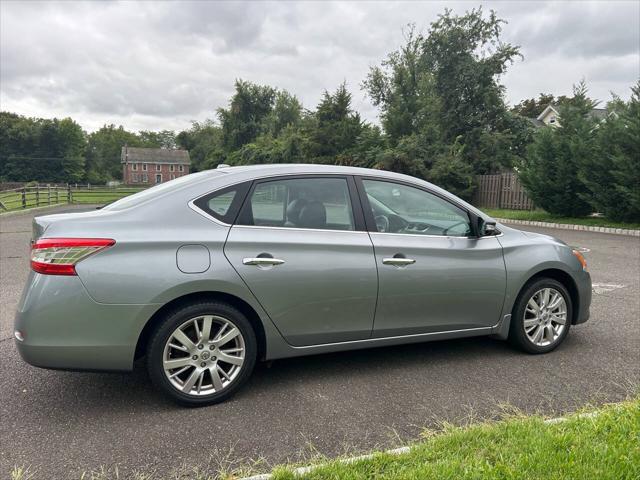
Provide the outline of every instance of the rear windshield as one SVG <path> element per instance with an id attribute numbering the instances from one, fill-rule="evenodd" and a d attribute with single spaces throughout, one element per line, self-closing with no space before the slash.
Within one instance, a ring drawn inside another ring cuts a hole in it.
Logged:
<path id="1" fill-rule="evenodd" d="M 179 188 L 184 185 L 197 180 L 202 177 L 206 176 L 213 177 L 222 173 L 219 172 L 204 171 L 183 176 L 154 186 L 139 192 L 123 198 L 105 206 L 103 210 L 116 211 L 127 209 L 152 199 Z"/>

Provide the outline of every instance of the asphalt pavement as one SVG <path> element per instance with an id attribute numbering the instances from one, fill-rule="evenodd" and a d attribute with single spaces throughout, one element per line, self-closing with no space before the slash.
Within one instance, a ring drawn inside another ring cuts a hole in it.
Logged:
<path id="1" fill-rule="evenodd" d="M 573 328 L 564 344 L 549 355 L 533 356 L 514 351 L 505 342 L 484 338 L 437 342 L 275 361 L 272 365 L 260 364 L 244 390 L 223 404 L 200 409 L 183 409 L 167 401 L 153 389 L 142 364 L 129 374 L 74 373 L 36 369 L 21 361 L 12 338 L 13 315 L 28 271 L 28 246 L 32 213 L 0 218 L 0 478 L 5 478 L 14 466 L 31 466 L 35 479 L 78 478 L 83 470 L 118 467 L 121 477 L 140 469 L 166 473 L 183 466 L 214 470 L 227 462 L 244 463 L 261 458 L 268 464 L 299 460 L 313 450 L 329 456 L 395 446 L 417 439 L 422 429 L 448 421 L 457 423 L 499 416 L 506 404 L 531 412 L 558 415 L 586 404 L 621 400 L 640 385 L 640 238 L 567 230 L 524 229 L 550 234 L 586 251 L 594 286 L 592 317 L 587 323 Z"/>

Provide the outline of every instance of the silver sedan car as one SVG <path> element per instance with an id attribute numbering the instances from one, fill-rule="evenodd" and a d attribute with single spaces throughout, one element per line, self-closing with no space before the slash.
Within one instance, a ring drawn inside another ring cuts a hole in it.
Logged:
<path id="1" fill-rule="evenodd" d="M 266 165 L 222 168 L 193 174 L 162 184 L 90 212 L 41 216 L 34 219 L 30 274 L 15 318 L 15 340 L 23 360 L 38 367 L 81 370 L 131 370 L 135 359 L 145 356 L 150 377 L 157 387 L 182 405 L 197 406 L 220 402 L 236 392 L 249 377 L 257 361 L 345 350 L 484 335 L 497 336 L 530 353 L 549 353 L 565 339 L 571 326 L 588 320 L 592 285 L 583 255 L 561 241 L 548 236 L 516 230 L 498 223 L 461 199 L 423 180 L 384 171 L 321 165 Z"/>

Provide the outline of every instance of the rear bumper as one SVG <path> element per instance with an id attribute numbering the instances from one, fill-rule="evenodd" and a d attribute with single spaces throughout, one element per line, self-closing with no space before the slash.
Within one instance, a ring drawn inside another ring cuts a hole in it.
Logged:
<path id="1" fill-rule="evenodd" d="M 137 340 L 145 322 L 156 309 L 157 305 L 117 305 L 96 303 L 88 294 L 78 277 L 42 275 L 31 272 L 16 313 L 14 326 L 22 340 L 16 339 L 17 348 L 22 358 L 31 365 L 46 368 L 80 370 L 132 370 Z"/>

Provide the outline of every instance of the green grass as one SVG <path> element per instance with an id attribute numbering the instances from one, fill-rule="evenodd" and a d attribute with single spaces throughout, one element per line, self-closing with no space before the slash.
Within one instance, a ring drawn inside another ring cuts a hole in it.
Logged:
<path id="1" fill-rule="evenodd" d="M 548 424 L 540 417 L 513 417 L 497 423 L 488 423 L 464 427 L 447 426 L 441 434 L 427 435 L 424 441 L 414 446 L 409 453 L 400 455 L 376 454 L 373 458 L 349 463 L 334 461 L 303 475 L 295 475 L 291 468 L 281 467 L 274 470 L 274 480 L 324 480 L 335 479 L 354 480 L 374 478 L 378 480 L 477 479 L 617 479 L 640 479 L 640 398 L 622 404 L 606 406 L 598 410 L 598 415 L 591 417 L 572 415 L 564 422 Z"/>
<path id="2" fill-rule="evenodd" d="M 543 210 L 535 210 L 531 211 L 519 210 L 495 209 L 487 209 L 483 208 L 482 210 L 489 215 L 496 218 L 533 221 L 557 223 L 604 227 L 632 229 L 640 229 L 640 223 L 629 223 L 612 221 L 602 217 L 564 217 L 550 214 Z"/>

